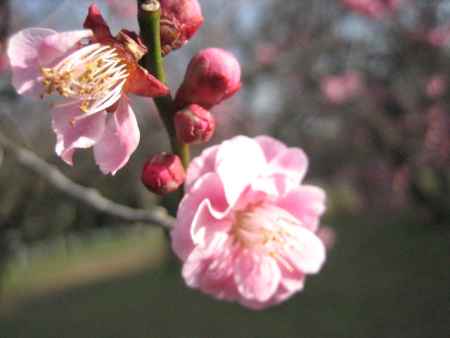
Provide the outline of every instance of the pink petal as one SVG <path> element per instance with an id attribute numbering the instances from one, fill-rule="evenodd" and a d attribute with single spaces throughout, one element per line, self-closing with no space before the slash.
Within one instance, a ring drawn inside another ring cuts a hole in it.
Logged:
<path id="1" fill-rule="evenodd" d="M 49 29 L 39 28 L 30 28 L 19 31 L 10 38 L 7 50 L 7 54 L 10 62 L 12 73 L 12 84 L 20 95 L 39 96 L 43 91 L 43 87 L 39 82 L 40 72 L 39 49 L 43 41 L 48 37 L 56 33 L 55 31 Z"/>
<path id="2" fill-rule="evenodd" d="M 306 274 L 315 274 L 320 270 L 326 258 L 326 250 L 322 241 L 312 232 L 302 227 L 297 227 L 295 230 L 295 238 L 290 241 L 284 246 L 282 255 L 297 269 Z"/>
<path id="3" fill-rule="evenodd" d="M 297 148 L 289 148 L 275 156 L 269 163 L 269 172 L 272 174 L 278 174 L 283 176 L 290 181 L 290 186 L 294 187 L 298 186 L 303 179 L 306 173 L 308 165 L 308 160 L 305 154 L 301 149 Z"/>
<path id="4" fill-rule="evenodd" d="M 84 113 L 79 109 L 81 102 L 77 101 L 68 104 L 56 106 L 52 111 L 52 127 L 57 136 L 57 143 L 55 149 L 56 153 L 67 163 L 73 165 L 72 157 L 76 148 L 88 148 L 94 145 L 103 134 L 105 126 L 106 112 L 102 112 L 80 119 Z"/>
<path id="5" fill-rule="evenodd" d="M 128 99 L 124 96 L 119 100 L 117 109 L 108 120 L 105 131 L 103 136 L 94 147 L 94 153 L 95 159 L 101 170 L 105 175 L 110 173 L 113 175 L 127 163 L 130 157 L 137 147 L 140 139 L 140 133 L 135 115 L 128 103 Z"/>
<path id="6" fill-rule="evenodd" d="M 301 221 L 303 226 L 314 232 L 318 228 L 320 216 L 324 213 L 326 208 L 325 205 L 326 194 L 321 188 L 307 185 L 303 185 L 291 191 L 277 201 L 277 205 L 286 210 Z"/>
<path id="7" fill-rule="evenodd" d="M 275 157 L 279 154 L 285 151 L 287 148 L 283 143 L 269 136 L 263 135 L 256 137 L 255 140 L 261 147 L 263 151 L 266 158 L 267 162 L 269 162 Z"/>
<path id="8" fill-rule="evenodd" d="M 243 298 L 260 302 L 267 302 L 275 293 L 279 285 L 281 277 L 281 273 L 277 264 L 273 258 L 269 256 L 257 254 L 250 251 L 244 251 L 238 256 L 236 261 L 234 278 L 239 291 Z"/>
<path id="9" fill-rule="evenodd" d="M 224 187 L 227 200 L 230 205 L 233 205 L 238 199 L 241 193 L 264 171 L 266 164 L 265 157 L 260 147 L 253 139 L 243 136 L 238 136 L 221 144 L 216 157 L 216 171 L 221 179 Z"/>
<path id="10" fill-rule="evenodd" d="M 198 221 L 207 216 L 198 216 L 200 208 L 200 213 L 209 212 L 215 215 L 227 208 L 226 202 L 224 196 L 224 190 L 221 182 L 219 178 L 216 174 L 211 173 L 203 176 L 195 183 L 190 192 L 185 195 L 178 208 L 176 223 L 171 233 L 172 241 L 172 247 L 175 253 L 184 261 L 194 248 L 192 232 L 197 233 L 199 229 Z M 203 210 L 204 206 L 199 207 L 204 200 L 208 200 L 210 204 L 206 206 L 206 210 Z M 193 221 L 197 215 L 197 222 Z M 193 228 L 198 230 L 192 230 Z"/>
<path id="11" fill-rule="evenodd" d="M 221 233 L 212 238 L 212 240 L 202 246 L 196 246 L 194 250 L 190 253 L 185 262 L 183 269 L 182 274 L 188 286 L 195 288 L 199 288 L 200 284 L 201 277 L 211 261 L 215 256 L 220 255 L 221 250 L 223 249 L 228 238 L 226 234 Z"/>
<path id="12" fill-rule="evenodd" d="M 188 192 L 197 179 L 209 172 L 214 172 L 215 166 L 216 156 L 220 145 L 216 145 L 206 148 L 201 154 L 201 155 L 192 160 L 189 166 L 185 183 L 186 192 Z"/>
<path id="13" fill-rule="evenodd" d="M 71 31 L 53 34 L 45 38 L 42 42 L 39 47 L 39 60 L 41 65 L 44 66 L 51 64 L 52 62 L 61 57 L 76 46 L 81 40 L 92 37 L 93 34 L 91 30 L 78 30 L 76 31 Z"/>

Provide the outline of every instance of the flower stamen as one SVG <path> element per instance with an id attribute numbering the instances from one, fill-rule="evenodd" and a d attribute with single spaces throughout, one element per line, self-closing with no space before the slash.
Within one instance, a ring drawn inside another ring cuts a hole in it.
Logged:
<path id="1" fill-rule="evenodd" d="M 122 53 L 113 46 L 96 43 L 84 47 L 66 57 L 55 66 L 51 68 L 41 68 L 42 79 L 42 83 L 45 89 L 44 95 L 49 95 L 55 92 L 64 97 L 73 98 L 77 98 L 81 100 L 80 109 L 86 113 L 94 113 L 103 109 L 118 99 L 125 83 L 130 74 L 130 66 Z"/>

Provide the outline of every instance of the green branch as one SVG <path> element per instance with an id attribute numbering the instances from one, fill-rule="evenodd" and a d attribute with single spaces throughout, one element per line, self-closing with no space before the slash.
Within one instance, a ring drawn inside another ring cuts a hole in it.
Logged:
<path id="1" fill-rule="evenodd" d="M 138 19 L 141 32 L 141 36 L 149 51 L 144 59 L 144 65 L 146 69 L 163 83 L 167 84 L 162 53 L 160 34 L 160 18 L 161 14 L 159 1 L 155 0 L 138 0 Z M 178 142 L 175 129 L 174 120 L 174 116 L 176 112 L 174 102 L 170 94 L 162 97 L 154 98 L 160 116 L 168 133 L 172 147 L 172 151 L 180 157 L 185 168 L 188 166 L 190 159 L 190 153 L 189 146 Z"/>

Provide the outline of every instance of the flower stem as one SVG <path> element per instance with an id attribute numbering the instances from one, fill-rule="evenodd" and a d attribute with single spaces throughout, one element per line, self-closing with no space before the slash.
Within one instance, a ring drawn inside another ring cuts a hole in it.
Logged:
<path id="1" fill-rule="evenodd" d="M 144 65 L 147 70 L 162 82 L 167 84 L 162 53 L 160 34 L 160 18 L 161 14 L 159 0 L 138 0 L 138 19 L 141 32 L 141 36 L 149 51 L 144 59 Z M 180 157 L 185 168 L 188 166 L 190 159 L 190 150 L 188 145 L 178 142 L 175 129 L 174 118 L 176 111 L 172 96 L 170 94 L 166 96 L 154 98 L 154 101 L 158 109 L 160 116 L 169 135 L 172 151 Z"/>

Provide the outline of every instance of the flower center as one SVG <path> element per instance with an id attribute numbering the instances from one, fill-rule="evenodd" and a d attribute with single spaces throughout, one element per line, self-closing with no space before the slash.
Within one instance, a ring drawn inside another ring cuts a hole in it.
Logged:
<path id="1" fill-rule="evenodd" d="M 62 96 L 72 98 L 79 98 L 82 102 L 79 108 L 85 112 L 89 112 L 93 113 L 104 109 L 113 104 L 120 97 L 121 92 L 130 72 L 130 66 L 119 50 L 113 46 L 95 43 L 83 47 L 65 58 L 52 68 L 40 68 L 43 78 L 42 82 L 45 88 L 45 94 L 50 95 L 55 91 Z"/>
<path id="2" fill-rule="evenodd" d="M 300 221 L 286 211 L 276 206 L 265 204 L 250 205 L 242 211 L 238 211 L 235 216 L 235 220 L 231 232 L 236 242 L 243 247 L 251 249 L 256 249 L 272 255 L 280 251 L 280 249 L 289 244 L 290 240 L 295 240 L 295 228 L 300 226 Z"/>

